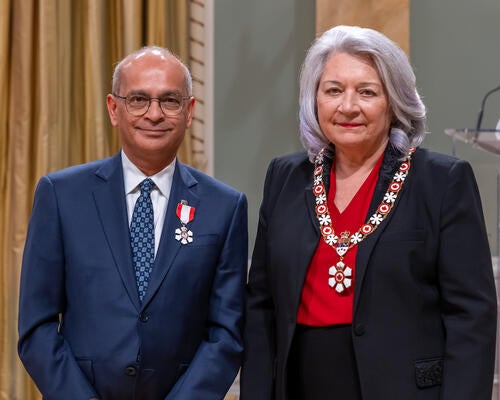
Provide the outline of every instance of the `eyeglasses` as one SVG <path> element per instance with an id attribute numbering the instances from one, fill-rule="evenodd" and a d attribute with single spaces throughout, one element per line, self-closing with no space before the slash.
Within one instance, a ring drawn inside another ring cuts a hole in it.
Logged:
<path id="1" fill-rule="evenodd" d="M 150 107 L 152 101 L 158 101 L 158 102 L 163 113 L 167 116 L 177 116 L 181 111 L 185 101 L 190 99 L 191 97 L 187 96 L 187 98 L 176 93 L 171 93 L 159 98 L 153 98 L 140 94 L 131 94 L 126 96 L 126 97 L 113 94 L 114 97 L 124 100 L 127 112 L 135 116 L 141 116 L 147 113 Z"/>

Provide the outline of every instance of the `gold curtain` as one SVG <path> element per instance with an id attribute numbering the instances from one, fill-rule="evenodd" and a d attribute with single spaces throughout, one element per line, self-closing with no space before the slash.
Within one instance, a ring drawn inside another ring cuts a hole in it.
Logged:
<path id="1" fill-rule="evenodd" d="M 188 50 L 187 20 L 188 12 L 186 1 L 173 0 L 0 0 L 0 275 L 0 400 L 29 400 L 42 398 L 24 370 L 17 356 L 17 316 L 19 277 L 24 240 L 36 181 L 45 173 L 68 166 L 112 155 L 120 148 L 117 136 L 109 124 L 105 104 L 105 96 L 111 89 L 111 76 L 115 63 L 128 53 L 145 45 L 167 46 L 187 61 Z M 189 141 L 180 151 L 180 159 L 190 162 Z"/>

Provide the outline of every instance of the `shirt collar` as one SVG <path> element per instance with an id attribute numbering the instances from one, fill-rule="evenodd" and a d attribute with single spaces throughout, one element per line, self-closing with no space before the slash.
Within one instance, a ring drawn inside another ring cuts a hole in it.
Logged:
<path id="1" fill-rule="evenodd" d="M 129 194 L 138 190 L 139 185 L 144 179 L 149 178 L 134 164 L 133 164 L 122 149 L 121 155 L 124 179 L 125 193 Z M 162 170 L 155 174 L 149 177 L 155 184 L 157 188 L 164 196 L 168 197 L 170 192 L 176 163 L 176 157 L 174 160 Z"/>

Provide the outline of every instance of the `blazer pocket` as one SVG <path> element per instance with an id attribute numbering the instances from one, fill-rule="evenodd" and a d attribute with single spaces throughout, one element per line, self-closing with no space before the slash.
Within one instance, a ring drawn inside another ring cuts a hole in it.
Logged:
<path id="1" fill-rule="evenodd" d="M 439 385 L 441 385 L 442 381 L 443 365 L 443 360 L 442 356 L 437 358 L 425 359 L 415 361 L 415 374 L 417 387 L 422 388 L 427 388 Z"/>
<path id="2" fill-rule="evenodd" d="M 193 238 L 193 242 L 189 245 L 191 246 L 198 247 L 205 246 L 209 246 L 217 244 L 219 241 L 219 235 L 217 234 L 202 234 L 198 235 L 194 232 Z"/>
<path id="3" fill-rule="evenodd" d="M 93 368 L 93 361 L 89 359 L 84 359 L 76 358 L 76 362 L 91 384 L 92 385 L 96 384 L 95 383 L 95 378 Z"/>
<path id="4" fill-rule="evenodd" d="M 411 231 L 393 232 L 384 232 L 380 237 L 380 241 L 387 242 L 424 242 L 426 237 L 426 230 L 409 230 Z"/>

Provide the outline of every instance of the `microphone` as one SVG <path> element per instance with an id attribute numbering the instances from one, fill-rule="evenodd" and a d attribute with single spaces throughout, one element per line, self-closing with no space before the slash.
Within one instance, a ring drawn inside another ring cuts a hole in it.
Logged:
<path id="1" fill-rule="evenodd" d="M 497 86 L 486 93 L 482 100 L 481 107 L 478 116 L 476 127 L 475 138 L 477 138 L 480 129 L 484 111 L 484 108 L 487 98 L 493 93 L 500 90 L 500 86 Z"/>

